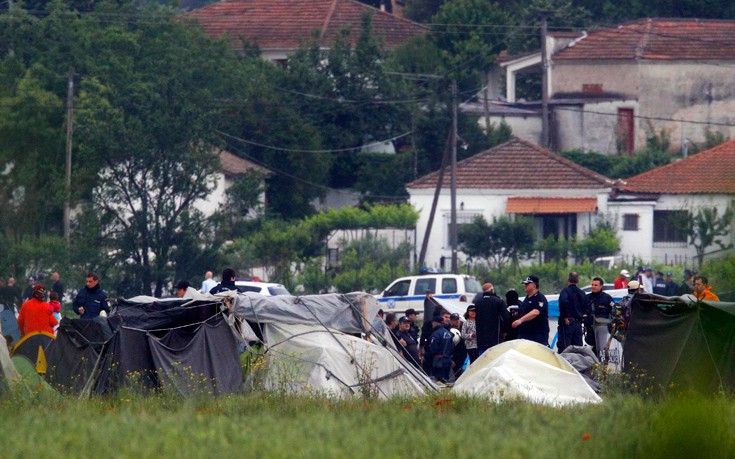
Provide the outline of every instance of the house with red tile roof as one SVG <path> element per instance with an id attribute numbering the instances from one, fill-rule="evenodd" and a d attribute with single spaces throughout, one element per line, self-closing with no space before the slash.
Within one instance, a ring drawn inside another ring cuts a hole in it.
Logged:
<path id="1" fill-rule="evenodd" d="M 613 181 L 525 140 L 514 138 L 508 142 L 458 162 L 456 178 L 457 188 L 457 223 L 463 224 L 472 222 L 476 216 L 482 216 L 489 222 L 502 215 L 526 215 L 532 218 L 539 238 L 555 235 L 567 238 L 584 236 L 606 212 L 608 195 L 613 188 Z M 445 173 L 433 226 L 430 234 L 426 262 L 427 266 L 447 268 L 451 256 L 449 233 L 451 205 L 449 173 Z M 422 245 L 439 175 L 437 171 L 406 184 L 411 204 L 420 211 L 416 239 L 417 248 Z M 441 259 L 447 260 L 446 266 L 442 266 Z"/>
<path id="2" fill-rule="evenodd" d="M 695 248 L 675 222 L 686 217 L 688 211 L 694 213 L 705 207 L 716 208 L 722 216 L 728 207 L 735 208 L 735 140 L 731 140 L 713 148 L 646 172 L 617 183 L 607 203 L 609 213 L 616 218 L 623 256 L 634 256 L 646 261 L 677 262 L 697 265 Z M 717 244 L 706 249 L 705 260 L 724 253 Z M 729 235 L 720 241 L 725 245 L 735 243 L 735 233 L 731 230 Z M 735 229 L 735 222 L 731 222 L 731 229 Z"/>
<path id="3" fill-rule="evenodd" d="M 197 201 L 194 205 L 199 210 L 206 216 L 211 216 L 222 207 L 227 205 L 227 191 L 235 184 L 237 180 L 249 173 L 258 173 L 261 177 L 261 188 L 265 191 L 265 179 L 272 173 L 269 169 L 237 156 L 230 152 L 217 149 L 216 153 L 219 158 L 220 164 L 214 179 L 214 187 L 206 199 Z M 251 210 L 248 217 L 255 217 L 262 212 L 265 206 L 265 193 L 263 190 L 258 197 L 260 208 Z"/>
<path id="4" fill-rule="evenodd" d="M 623 155 L 644 147 L 647 136 L 664 133 L 670 138 L 672 150 L 686 149 L 689 144 L 703 142 L 707 130 L 735 138 L 735 20 L 666 19 L 654 18 L 634 21 L 617 26 L 580 33 L 575 39 L 567 34 L 550 34 L 547 41 L 548 59 L 547 82 L 549 94 L 551 149 L 555 151 L 574 149 L 592 150 L 613 155 Z M 519 135 L 539 144 L 541 133 L 541 101 L 518 101 L 515 92 L 516 76 L 526 72 L 541 72 L 541 54 L 537 52 L 512 57 L 506 56 L 499 60 L 499 69 L 505 73 L 506 89 L 505 100 L 492 103 L 490 122 L 506 121 Z M 501 84 L 490 84 L 490 99 L 500 99 Z M 482 112 L 479 104 L 468 109 Z"/>
<path id="5" fill-rule="evenodd" d="M 367 14 L 371 15 L 373 33 L 382 40 L 385 47 L 391 49 L 414 37 L 427 33 L 426 27 L 354 0 L 227 0 L 209 4 L 184 14 L 182 19 L 194 21 L 209 37 L 218 38 L 228 35 L 234 47 L 241 47 L 243 41 L 258 45 L 264 58 L 273 61 L 283 61 L 301 45 L 316 39 L 323 49 L 329 48 L 344 29 L 351 30 L 350 36 L 354 43 L 362 26 L 362 17 Z"/>

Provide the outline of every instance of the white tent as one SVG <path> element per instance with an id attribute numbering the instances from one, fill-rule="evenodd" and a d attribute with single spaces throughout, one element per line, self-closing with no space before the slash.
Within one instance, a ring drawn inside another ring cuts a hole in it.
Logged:
<path id="1" fill-rule="evenodd" d="M 581 375 L 566 360 L 543 345 L 527 340 L 514 340 L 494 346 L 477 359 L 457 380 L 452 390 L 458 394 L 487 397 L 496 402 L 515 399 L 520 399 L 536 403 L 557 406 L 586 403 L 601 403 L 601 399 L 589 386 Z"/>
<path id="2" fill-rule="evenodd" d="M 265 389 L 293 394 L 317 394 L 340 398 L 348 397 L 354 394 L 373 396 L 385 399 L 394 396 L 422 396 L 426 389 L 436 388 L 421 372 L 405 362 L 394 350 L 320 325 L 264 323 L 263 328 L 264 339 L 268 349 L 265 364 L 261 374 L 255 377 L 260 378 Z"/>
<path id="3" fill-rule="evenodd" d="M 4 338 L 2 334 L 2 328 L 0 324 L 0 394 L 2 394 L 4 390 L 8 389 L 19 381 L 20 377 L 12 361 Z"/>

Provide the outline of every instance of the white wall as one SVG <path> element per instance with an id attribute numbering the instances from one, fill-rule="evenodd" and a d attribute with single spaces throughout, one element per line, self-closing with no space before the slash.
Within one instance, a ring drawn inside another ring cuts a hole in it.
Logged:
<path id="1" fill-rule="evenodd" d="M 609 214 L 614 217 L 617 223 L 618 235 L 621 240 L 621 254 L 627 258 L 637 257 L 645 263 L 649 263 L 653 261 L 664 263 L 677 263 L 694 264 L 696 253 L 694 246 L 688 242 L 684 243 L 653 242 L 653 215 L 655 210 L 689 210 L 693 212 L 702 207 L 718 207 L 721 215 L 732 202 L 734 197 L 725 195 L 662 195 L 656 200 L 630 202 L 608 202 Z M 639 214 L 639 231 L 626 231 L 622 230 L 623 222 L 622 214 Z M 731 230 L 729 235 L 722 239 L 725 244 L 732 243 L 735 236 Z M 716 245 L 708 248 L 707 252 L 715 251 L 720 248 Z"/>
<path id="2" fill-rule="evenodd" d="M 577 189 L 561 190 L 497 190 L 459 189 L 457 193 L 457 205 L 458 223 L 462 223 L 462 217 L 469 219 L 474 215 L 480 214 L 490 223 L 494 218 L 505 215 L 507 201 L 509 197 L 540 197 L 585 198 L 596 197 L 598 201 L 598 210 L 603 214 L 607 209 L 606 203 L 608 190 L 583 190 Z M 443 189 L 440 195 L 428 245 L 425 266 L 439 267 L 441 256 L 451 259 L 451 251 L 449 245 L 448 225 L 451 217 L 451 202 L 450 191 Z M 409 189 L 410 198 L 409 202 L 416 209 L 420 211 L 416 233 L 416 252 L 418 257 L 425 234 L 434 193 L 434 189 Z M 588 219 L 588 214 L 578 214 L 577 223 L 577 237 L 583 237 L 590 225 L 594 226 L 598 218 L 597 214 Z M 467 258 L 460 251 L 459 259 L 463 261 Z"/>

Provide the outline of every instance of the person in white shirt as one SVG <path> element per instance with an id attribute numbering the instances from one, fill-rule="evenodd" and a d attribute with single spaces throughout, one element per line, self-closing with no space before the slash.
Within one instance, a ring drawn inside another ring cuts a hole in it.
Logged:
<path id="1" fill-rule="evenodd" d="M 205 279 L 202 283 L 201 287 L 200 292 L 205 294 L 209 293 L 210 290 L 217 285 L 217 282 L 213 279 L 213 275 L 211 271 L 207 271 L 205 275 Z"/>
<path id="2" fill-rule="evenodd" d="M 644 270 L 643 276 L 641 277 L 641 281 L 644 292 L 651 294 L 653 293 L 653 269 L 647 266 Z"/>

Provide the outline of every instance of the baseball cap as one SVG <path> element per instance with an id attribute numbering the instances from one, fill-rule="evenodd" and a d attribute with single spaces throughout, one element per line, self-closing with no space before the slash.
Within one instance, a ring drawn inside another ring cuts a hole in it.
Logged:
<path id="1" fill-rule="evenodd" d="M 450 316 L 450 320 L 458 320 L 460 319 L 460 315 L 457 313 L 452 313 Z"/>
<path id="2" fill-rule="evenodd" d="M 637 290 L 640 288 L 640 284 L 639 282 L 634 280 L 635 281 L 631 281 L 628 285 L 628 290 Z"/>
<path id="3" fill-rule="evenodd" d="M 537 276 L 533 276 L 533 275 L 525 278 L 522 282 L 524 284 L 535 283 L 538 287 L 539 283 L 539 279 Z"/>
<path id="4" fill-rule="evenodd" d="M 443 317 L 437 315 L 432 318 L 432 322 L 441 323 L 443 323 Z"/>
<path id="5" fill-rule="evenodd" d="M 472 311 L 476 311 L 476 306 L 474 305 L 469 305 L 466 310 L 467 312 Z"/>
<path id="6" fill-rule="evenodd" d="M 411 321 L 408 317 L 404 316 L 399 319 L 399 323 L 410 323 Z"/>
<path id="7" fill-rule="evenodd" d="M 45 288 L 42 284 L 38 284 L 33 287 L 33 292 L 40 290 L 44 290 L 45 292 Z"/>
<path id="8" fill-rule="evenodd" d="M 673 276 L 673 272 L 667 272 L 666 274 L 667 278 L 669 276 Z"/>
<path id="9" fill-rule="evenodd" d="M 629 277 L 630 275 L 629 271 L 625 269 L 624 269 L 620 271 L 620 274 L 626 276 L 624 277 Z"/>
<path id="10" fill-rule="evenodd" d="M 405 311 L 405 316 L 413 315 L 417 315 L 417 313 L 414 308 L 410 308 Z"/>

